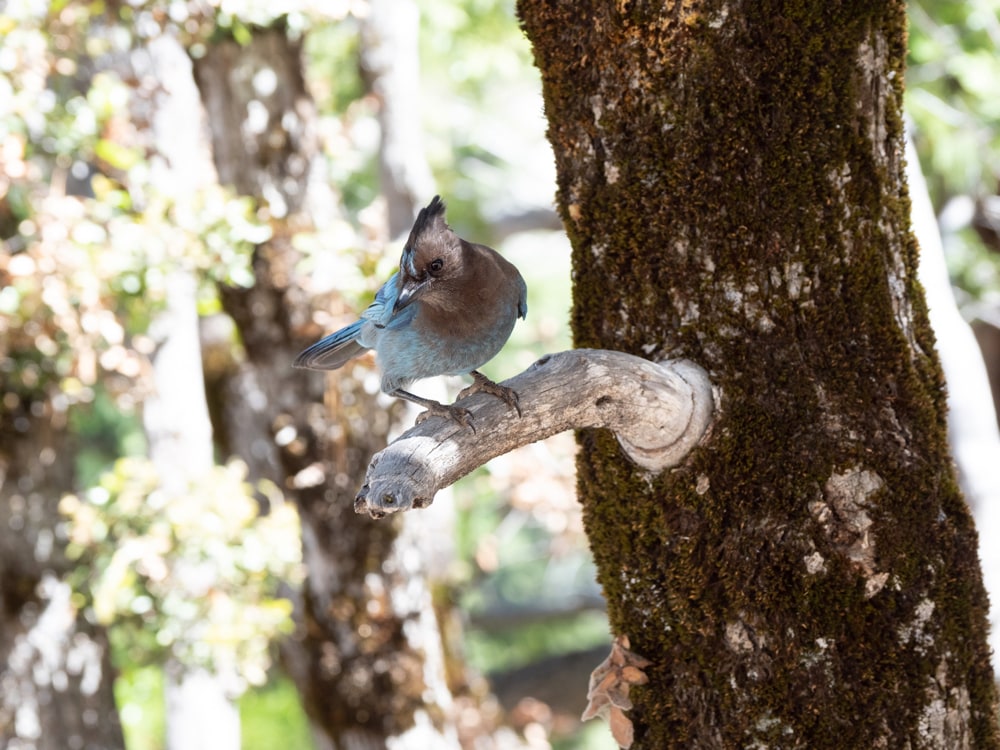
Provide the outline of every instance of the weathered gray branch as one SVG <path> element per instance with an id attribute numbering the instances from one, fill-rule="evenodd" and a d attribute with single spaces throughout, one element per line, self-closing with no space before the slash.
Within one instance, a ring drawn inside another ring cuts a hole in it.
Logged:
<path id="1" fill-rule="evenodd" d="M 461 401 L 473 414 L 476 432 L 439 418 L 431 418 L 407 431 L 370 461 L 365 483 L 355 500 L 355 510 L 375 517 L 429 505 L 438 491 L 495 457 L 565 430 L 601 427 L 613 430 L 627 455 L 641 467 L 656 473 L 678 464 L 701 439 L 709 424 L 713 408 L 713 392 L 706 372 L 694 363 L 683 360 L 656 363 L 621 352 L 580 349 L 544 356 L 522 373 L 504 383 L 518 393 L 523 414 L 520 418 L 499 399 L 481 392 Z"/>

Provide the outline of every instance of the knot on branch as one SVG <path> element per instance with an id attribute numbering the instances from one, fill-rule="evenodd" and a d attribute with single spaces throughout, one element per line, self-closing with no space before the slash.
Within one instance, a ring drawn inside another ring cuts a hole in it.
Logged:
<path id="1" fill-rule="evenodd" d="M 627 456 L 641 467 L 655 474 L 680 463 L 702 438 L 710 422 L 714 404 L 712 389 L 707 373 L 692 361 L 672 360 L 656 363 L 622 352 L 580 349 L 544 356 L 523 372 L 503 384 L 519 393 L 522 417 L 496 398 L 480 393 L 460 401 L 472 413 L 477 432 L 440 418 L 429 418 L 409 430 L 373 457 L 366 473 L 366 481 L 355 500 L 355 510 L 375 517 L 429 505 L 437 492 L 498 455 L 569 429 L 604 427 L 613 431 Z"/>

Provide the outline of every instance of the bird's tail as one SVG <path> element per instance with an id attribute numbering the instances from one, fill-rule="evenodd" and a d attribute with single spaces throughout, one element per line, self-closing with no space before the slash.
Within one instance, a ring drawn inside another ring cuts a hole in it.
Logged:
<path id="1" fill-rule="evenodd" d="M 366 351 L 367 347 L 360 344 L 357 340 L 363 321 L 360 320 L 323 338 L 300 353 L 293 363 L 293 367 L 320 370 L 333 370 L 342 366 L 348 361 Z"/>

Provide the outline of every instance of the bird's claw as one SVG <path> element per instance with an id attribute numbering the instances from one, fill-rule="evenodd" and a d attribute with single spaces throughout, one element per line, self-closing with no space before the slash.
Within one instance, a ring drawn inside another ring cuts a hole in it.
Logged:
<path id="1" fill-rule="evenodd" d="M 467 409 L 453 405 L 448 405 L 438 404 L 433 406 L 428 406 L 425 411 L 420 413 L 416 418 L 415 423 L 420 424 L 428 418 L 432 416 L 436 416 L 451 420 L 463 427 L 470 429 L 474 433 L 476 432 L 471 411 Z"/>
<path id="2" fill-rule="evenodd" d="M 506 403 L 508 407 L 515 409 L 520 418 L 522 413 L 517 392 L 512 388 L 498 384 L 477 372 L 472 372 L 475 382 L 461 391 L 456 400 L 460 401 L 478 392 L 490 394 Z"/>

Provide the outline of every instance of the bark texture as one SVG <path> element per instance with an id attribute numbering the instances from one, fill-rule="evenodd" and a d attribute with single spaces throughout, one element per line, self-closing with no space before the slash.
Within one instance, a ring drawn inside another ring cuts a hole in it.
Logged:
<path id="1" fill-rule="evenodd" d="M 391 416 L 363 386 L 364 366 L 337 371 L 333 385 L 323 374 L 291 369 L 295 354 L 324 332 L 311 324 L 310 300 L 294 282 L 299 254 L 292 245 L 293 233 L 311 227 L 309 212 L 329 212 L 332 208 L 316 171 L 315 109 L 302 78 L 301 48 L 279 28 L 257 29 L 248 44 L 217 39 L 195 63 L 195 75 L 209 118 L 215 164 L 221 180 L 266 203 L 275 217 L 273 239 L 257 249 L 254 261 L 255 283 L 250 289 L 222 289 L 223 308 L 233 319 L 245 349 L 245 362 L 212 389 L 225 400 L 213 410 L 225 424 L 226 448 L 244 454 L 254 471 L 275 481 L 299 504 L 307 578 L 302 597 L 303 626 L 296 642 L 282 650 L 285 663 L 300 689 L 320 747 L 340 750 L 455 746 L 454 734 L 445 712 L 451 698 L 435 665 L 440 663 L 440 639 L 427 590 L 423 586 L 415 539 L 399 533 L 399 524 L 374 522 L 353 513 L 353 498 L 369 456 L 385 444 Z M 252 128 L 247 113 L 256 113 Z"/>
<path id="2" fill-rule="evenodd" d="M 986 641 L 986 601 L 979 570 L 976 533 L 953 474 L 946 444 L 944 388 L 916 270 L 916 247 L 909 230 L 900 111 L 905 43 L 905 8 L 903 2 L 540 2 L 520 0 L 519 12 L 541 71 L 558 177 L 558 206 L 574 247 L 574 337 L 580 347 L 615 348 L 655 359 L 683 356 L 704 366 L 721 392 L 721 413 L 708 442 L 681 468 L 651 480 L 627 461 L 611 435 L 597 430 L 580 434 L 579 492 L 614 631 L 629 636 L 634 651 L 652 660 L 649 685 L 631 690 L 637 747 L 908 748 L 997 747 L 996 698 Z"/>
<path id="3" fill-rule="evenodd" d="M 0 746 L 12 750 L 121 750 L 125 745 L 113 695 L 113 673 L 105 632 L 86 623 L 71 603 L 69 586 L 59 579 L 68 568 L 57 528 L 63 519 L 57 509 L 61 495 L 73 490 L 75 453 L 66 428 L 66 413 L 41 393 L 18 392 L 12 388 L 0 388 L 4 407 L 0 411 Z"/>
<path id="4" fill-rule="evenodd" d="M 711 422 L 713 403 L 712 386 L 702 368 L 685 361 L 652 364 L 638 357 L 611 351 L 577 349 L 543 357 L 524 372 L 503 384 L 518 394 L 520 414 L 494 396 L 481 393 L 459 400 L 472 414 L 472 429 L 440 418 L 419 423 L 373 457 L 354 508 L 375 517 L 429 506 L 437 493 L 495 457 L 569 429 L 603 427 L 613 431 L 630 460 L 656 474 L 681 462 L 700 441 Z"/>

